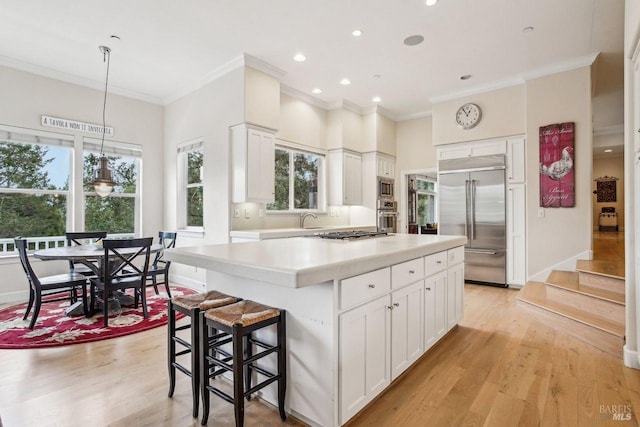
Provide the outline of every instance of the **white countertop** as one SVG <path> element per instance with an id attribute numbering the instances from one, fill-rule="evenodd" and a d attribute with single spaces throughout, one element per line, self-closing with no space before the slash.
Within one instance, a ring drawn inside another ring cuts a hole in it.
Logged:
<path id="1" fill-rule="evenodd" d="M 255 229 L 249 230 L 236 230 L 230 231 L 230 237 L 253 239 L 259 240 L 309 236 L 319 233 L 340 231 L 359 230 L 375 230 L 376 226 L 321 226 L 320 227 L 298 228 Z"/>
<path id="2" fill-rule="evenodd" d="M 410 234 L 396 234 L 383 237 L 350 240 L 333 240 L 314 237 L 300 237 L 285 239 L 271 239 L 252 242 L 184 247 L 165 250 L 165 258 L 172 261 L 223 273 L 291 287 L 301 287 L 336 279 L 342 279 L 463 245 L 467 242 L 464 236 L 415 235 Z"/>

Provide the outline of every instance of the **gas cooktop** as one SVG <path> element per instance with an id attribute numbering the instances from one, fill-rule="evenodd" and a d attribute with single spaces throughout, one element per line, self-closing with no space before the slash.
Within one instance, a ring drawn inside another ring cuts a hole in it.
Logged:
<path id="1" fill-rule="evenodd" d="M 315 235 L 318 237 L 328 239 L 348 240 L 364 238 L 379 237 L 386 236 L 389 234 L 385 231 L 364 231 L 359 230 L 355 231 L 347 231 L 333 232 L 319 233 Z"/>

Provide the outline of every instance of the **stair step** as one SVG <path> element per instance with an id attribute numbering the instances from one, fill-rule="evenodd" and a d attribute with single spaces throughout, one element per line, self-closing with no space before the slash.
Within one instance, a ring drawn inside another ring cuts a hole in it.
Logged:
<path id="1" fill-rule="evenodd" d="M 625 298 L 624 294 L 582 284 L 579 281 L 579 273 L 576 272 L 553 270 L 545 282 L 548 285 L 558 287 L 595 298 L 600 299 L 614 303 L 625 305 Z"/>
<path id="2" fill-rule="evenodd" d="M 536 306 L 545 310 L 573 320 L 619 338 L 625 338 L 624 314 L 619 322 L 614 321 L 609 318 L 596 314 L 592 311 L 579 308 L 568 305 L 547 297 L 547 285 L 540 282 L 528 282 L 519 292 L 516 298 L 520 301 Z"/>
<path id="3" fill-rule="evenodd" d="M 578 260 L 576 268 L 579 274 L 579 280 L 580 284 L 605 290 L 625 295 L 625 286 L 624 271 L 620 272 L 620 263 L 600 261 L 596 261 Z"/>
<path id="4" fill-rule="evenodd" d="M 609 333 L 561 314 L 551 311 L 547 308 L 536 305 L 539 301 L 532 302 L 528 297 L 522 297 L 518 294 L 517 298 L 520 306 L 526 310 L 535 314 L 535 320 L 543 323 L 553 328 L 569 334 L 601 350 L 611 354 L 619 358 L 623 357 L 623 349 L 625 342 L 624 337 Z M 530 286 L 534 282 L 530 282 L 522 288 L 520 292 Z"/>
<path id="5" fill-rule="evenodd" d="M 621 280 L 625 280 L 625 273 L 624 262 L 607 261 L 599 260 L 577 260 L 576 266 L 576 270 L 583 272 Z"/>

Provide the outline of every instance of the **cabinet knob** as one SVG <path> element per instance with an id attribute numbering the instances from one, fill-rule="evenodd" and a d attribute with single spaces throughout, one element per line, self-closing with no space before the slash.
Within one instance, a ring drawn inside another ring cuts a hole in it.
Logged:
<path id="1" fill-rule="evenodd" d="M 426 290 L 430 291 L 431 289 L 432 288 L 429 287 L 425 288 Z"/>
<path id="2" fill-rule="evenodd" d="M 375 288 L 375 284 L 369 284 L 368 287 L 372 289 Z"/>
<path id="3" fill-rule="evenodd" d="M 441 264 L 443 262 L 441 260 L 437 260 L 436 262 L 437 264 Z"/>
<path id="4" fill-rule="evenodd" d="M 392 306 L 386 306 L 387 309 L 392 310 L 393 310 L 394 307 Z"/>
<path id="5" fill-rule="evenodd" d="M 399 302 L 398 304 L 397 302 L 392 305 L 395 307 L 399 307 Z"/>
<path id="6" fill-rule="evenodd" d="M 415 271 L 413 270 L 409 270 L 410 275 L 411 274 L 415 274 Z"/>

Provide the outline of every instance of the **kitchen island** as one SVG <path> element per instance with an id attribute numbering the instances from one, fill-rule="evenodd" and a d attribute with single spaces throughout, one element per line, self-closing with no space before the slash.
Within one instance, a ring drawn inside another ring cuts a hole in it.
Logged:
<path id="1" fill-rule="evenodd" d="M 465 236 L 397 235 L 347 241 L 306 237 L 169 249 L 165 255 L 168 260 L 207 269 L 207 288 L 287 310 L 288 377 L 286 407 L 291 414 L 312 425 L 332 426 L 342 425 L 387 387 L 391 382 L 456 325 L 462 315 Z M 267 401 L 276 402 L 274 390 L 267 386 L 261 395 Z M 275 333 L 269 329 L 261 338 L 273 342 Z"/>

